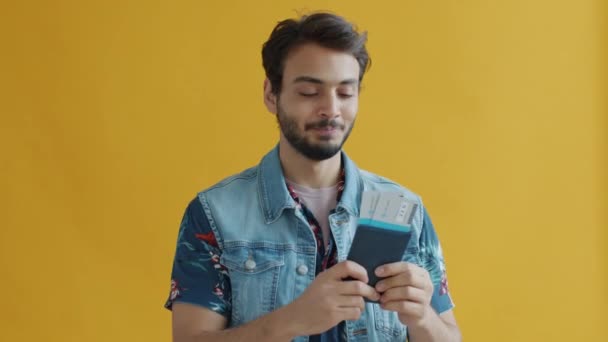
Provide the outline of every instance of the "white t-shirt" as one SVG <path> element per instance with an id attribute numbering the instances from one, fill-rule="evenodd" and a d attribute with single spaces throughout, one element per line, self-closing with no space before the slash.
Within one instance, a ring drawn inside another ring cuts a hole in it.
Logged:
<path id="1" fill-rule="evenodd" d="M 337 200 L 338 184 L 330 187 L 322 188 L 311 188 L 299 185 L 291 181 L 286 180 L 303 204 L 310 210 L 321 227 L 324 244 L 327 247 L 330 235 L 329 222 L 328 216 L 331 210 L 335 208 L 337 204 Z"/>

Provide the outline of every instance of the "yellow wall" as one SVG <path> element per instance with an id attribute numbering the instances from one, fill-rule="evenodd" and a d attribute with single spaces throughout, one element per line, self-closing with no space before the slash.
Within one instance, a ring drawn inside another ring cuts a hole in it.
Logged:
<path id="1" fill-rule="evenodd" d="M 0 177 L 0 250 L 2 309 L 0 313 L 0 341 L 166 341 L 170 339 L 170 314 L 162 308 L 169 286 L 169 277 L 179 219 L 195 192 L 258 161 L 277 139 L 276 121 L 263 108 L 260 46 L 276 22 L 303 9 L 333 9 L 368 29 L 373 63 L 362 94 L 360 117 L 347 149 L 360 166 L 394 179 L 424 195 L 444 245 L 457 315 L 466 341 L 607 341 L 608 270 L 607 161 L 608 156 L 606 6 L 602 0 L 557 1 L 545 0 L 486 1 L 275 1 L 271 6 L 252 1 L 6 1 L 0 9 Z"/>

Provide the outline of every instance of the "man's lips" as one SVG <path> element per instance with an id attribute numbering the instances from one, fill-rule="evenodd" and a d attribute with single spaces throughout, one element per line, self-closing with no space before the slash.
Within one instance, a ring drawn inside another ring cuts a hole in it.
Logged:
<path id="1" fill-rule="evenodd" d="M 304 129 L 310 130 L 312 129 L 321 131 L 322 130 L 331 130 L 344 129 L 344 125 L 339 123 L 336 121 L 323 120 L 318 122 L 307 124 Z"/>
<path id="2" fill-rule="evenodd" d="M 335 127 L 317 127 L 319 128 L 314 128 L 314 130 L 322 132 L 333 132 L 337 130 L 337 128 Z"/>

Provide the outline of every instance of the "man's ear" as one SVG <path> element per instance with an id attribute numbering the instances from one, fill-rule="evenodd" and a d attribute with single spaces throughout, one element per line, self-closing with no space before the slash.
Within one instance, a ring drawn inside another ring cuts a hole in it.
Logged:
<path id="1" fill-rule="evenodd" d="M 278 111 L 277 108 L 278 108 L 277 103 L 277 97 L 272 91 L 272 86 L 269 80 L 266 78 L 264 81 L 264 102 L 269 112 L 270 112 L 276 115 Z"/>

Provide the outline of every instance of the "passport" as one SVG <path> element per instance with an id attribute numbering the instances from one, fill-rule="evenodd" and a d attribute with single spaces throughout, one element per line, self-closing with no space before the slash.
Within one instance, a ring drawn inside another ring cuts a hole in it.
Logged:
<path id="1" fill-rule="evenodd" d="M 360 212 L 357 228 L 347 259 L 358 263 L 367 270 L 370 286 L 374 286 L 381 279 L 375 275 L 375 268 L 385 264 L 401 261 L 411 236 L 411 222 L 419 204 L 404 198 L 403 194 L 394 192 L 364 191 L 362 197 Z"/>

